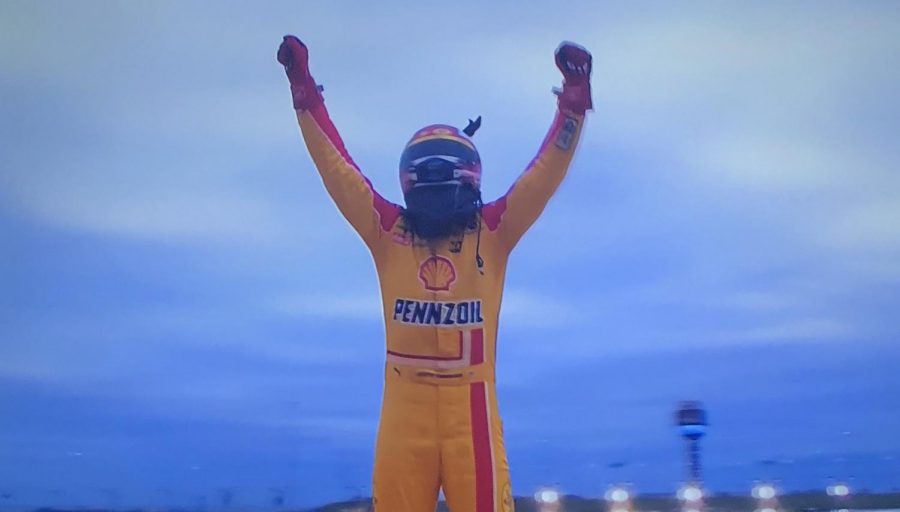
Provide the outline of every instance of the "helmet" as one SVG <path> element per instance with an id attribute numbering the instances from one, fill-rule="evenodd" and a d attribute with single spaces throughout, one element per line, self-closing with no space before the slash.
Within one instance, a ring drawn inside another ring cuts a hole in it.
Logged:
<path id="1" fill-rule="evenodd" d="M 399 170 L 401 186 L 404 194 L 416 187 L 443 184 L 469 184 L 480 191 L 481 169 L 480 157 L 472 141 L 455 127 L 441 124 L 427 126 L 417 131 L 407 144 L 401 156 Z"/>

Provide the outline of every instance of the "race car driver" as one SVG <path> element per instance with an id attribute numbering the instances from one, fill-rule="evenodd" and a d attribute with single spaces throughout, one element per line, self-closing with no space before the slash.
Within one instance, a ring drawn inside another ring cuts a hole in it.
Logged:
<path id="1" fill-rule="evenodd" d="M 558 109 L 546 137 L 533 160 L 504 196 L 483 205 L 480 194 L 481 162 L 471 137 L 480 121 L 472 122 L 463 132 L 449 125 L 431 125 L 416 131 L 402 152 L 399 171 L 405 206 L 394 205 L 379 194 L 351 158 L 329 116 L 319 87 L 309 73 L 307 47 L 294 36 L 285 36 L 276 56 L 285 67 L 300 128 L 309 152 L 330 196 L 371 251 L 380 283 L 386 334 L 386 360 L 384 392 L 375 456 L 373 501 L 376 512 L 433 512 L 441 487 L 452 512 L 494 512 L 514 509 L 495 389 L 496 334 L 508 255 L 529 227 L 533 224 L 564 177 L 578 143 L 586 112 L 592 108 L 590 85 L 592 57 L 584 48 L 567 42 L 557 48 L 554 59 L 564 78 L 558 97 Z"/>

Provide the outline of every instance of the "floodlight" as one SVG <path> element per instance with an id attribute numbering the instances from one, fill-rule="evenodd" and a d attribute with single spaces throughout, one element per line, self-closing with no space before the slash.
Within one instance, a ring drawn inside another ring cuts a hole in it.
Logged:
<path id="1" fill-rule="evenodd" d="M 758 499 L 765 500 L 773 499 L 776 495 L 776 492 L 773 486 L 769 484 L 761 484 L 754 487 L 752 493 L 753 497 Z"/>
<path id="2" fill-rule="evenodd" d="M 535 499 L 538 503 L 547 504 L 551 504 L 559 502 L 559 495 L 557 491 L 550 489 L 540 489 L 535 495 Z"/>
<path id="3" fill-rule="evenodd" d="M 681 500 L 690 502 L 699 501 L 703 497 L 703 493 L 701 489 L 697 486 L 693 485 L 689 485 L 681 488 L 678 492 L 678 496 Z"/>

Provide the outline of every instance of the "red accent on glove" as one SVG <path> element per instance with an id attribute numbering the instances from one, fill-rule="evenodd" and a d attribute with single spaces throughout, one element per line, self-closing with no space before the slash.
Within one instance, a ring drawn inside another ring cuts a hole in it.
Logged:
<path id="1" fill-rule="evenodd" d="M 308 49 L 296 36 L 288 35 L 283 38 L 277 53 L 277 60 L 284 66 L 290 85 L 293 101 L 293 105 L 296 110 L 306 111 L 325 102 L 314 80 L 309 72 L 308 61 Z"/>
<path id="2" fill-rule="evenodd" d="M 590 79 L 592 68 L 592 56 L 584 47 L 570 42 L 562 42 L 555 52 L 555 61 L 564 78 L 562 91 L 558 95 L 559 109 L 582 115 L 588 110 L 593 109 Z"/>

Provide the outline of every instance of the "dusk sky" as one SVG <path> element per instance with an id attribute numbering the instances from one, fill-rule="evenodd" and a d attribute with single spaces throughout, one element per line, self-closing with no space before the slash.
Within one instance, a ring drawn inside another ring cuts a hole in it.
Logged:
<path id="1" fill-rule="evenodd" d="M 274 56 L 283 34 L 297 34 L 309 47 L 312 72 L 351 154 L 384 197 L 402 203 L 396 164 L 409 135 L 426 124 L 485 120 L 474 139 L 483 160 L 485 199 L 501 195 L 533 157 L 553 116 L 558 75 L 552 53 L 561 40 L 577 41 L 594 53 L 594 107 L 568 178 L 510 260 L 499 335 L 498 390 L 515 495 L 530 495 L 541 485 L 597 497 L 613 482 L 629 481 L 638 492 L 673 492 L 682 480 L 682 447 L 671 417 L 679 399 L 702 400 L 710 412 L 710 434 L 703 441 L 706 485 L 714 492 L 748 492 L 756 479 L 775 479 L 785 490 L 820 489 L 839 479 L 872 490 L 900 489 L 900 7 L 898 2 L 298 2 L 67 2 L 0 1 L 0 497 L 0 509 L 18 504 L 219 504 L 227 488 L 238 505 L 264 504 L 282 492 L 290 505 L 307 506 L 369 493 L 384 360 L 383 326 L 374 266 L 364 245 L 329 200 L 299 135 L 286 79 Z"/>

